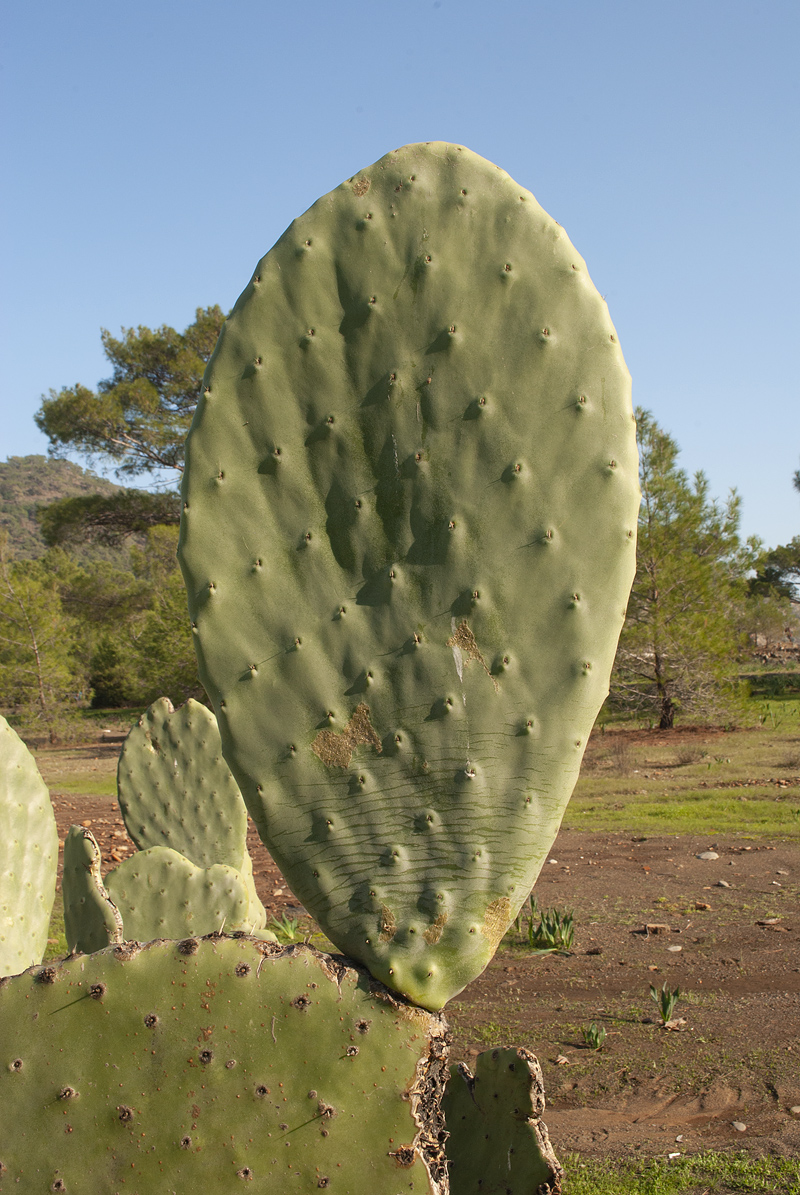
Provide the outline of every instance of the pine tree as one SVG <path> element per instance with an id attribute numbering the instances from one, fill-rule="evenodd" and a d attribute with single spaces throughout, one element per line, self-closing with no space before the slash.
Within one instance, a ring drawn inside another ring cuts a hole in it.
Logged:
<path id="1" fill-rule="evenodd" d="M 673 726 L 676 714 L 703 718 L 729 716 L 736 704 L 737 661 L 742 647 L 742 606 L 746 590 L 745 575 L 752 564 L 756 543 L 743 545 L 739 537 L 740 499 L 733 490 L 723 506 L 710 498 L 707 478 L 699 471 L 691 482 L 677 464 L 678 446 L 647 411 L 636 410 L 642 497 L 638 528 L 637 569 L 612 679 L 612 700 L 623 707 L 654 718 L 662 730 Z"/>

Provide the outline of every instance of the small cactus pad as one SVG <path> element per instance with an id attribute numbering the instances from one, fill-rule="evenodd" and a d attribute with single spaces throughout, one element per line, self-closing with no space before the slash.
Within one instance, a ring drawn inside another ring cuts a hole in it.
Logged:
<path id="1" fill-rule="evenodd" d="M 246 847 L 247 812 L 238 787 L 223 756 L 216 718 L 210 710 L 192 699 L 176 710 L 168 698 L 160 698 L 147 709 L 124 742 L 117 769 L 119 806 L 129 834 L 140 851 L 156 846 L 172 847 L 202 869 L 222 862 L 242 872 L 248 880 L 251 901 L 259 929 L 266 924 L 266 915 L 253 887 L 252 868 Z"/>
<path id="2" fill-rule="evenodd" d="M 541 1071 L 536 1057 L 524 1048 L 505 1048 L 483 1052 L 477 1057 L 474 1077 L 464 1064 L 452 1067 L 443 1102 L 443 1108 L 449 1136 L 446 1147 L 449 1169 L 451 1195 L 485 1195 L 489 1192 L 507 1195 L 557 1195 L 561 1190 L 561 1167 L 551 1147 L 546 1127 L 541 1119 L 544 1106 L 544 1091 Z"/>
<path id="3" fill-rule="evenodd" d="M 98 843 L 90 831 L 80 826 L 72 825 L 65 838 L 62 889 L 66 940 L 70 951 L 91 953 L 114 943 L 121 943 L 123 939 L 123 922 L 120 912 L 109 897 L 101 877 L 101 854 Z"/>
<path id="4" fill-rule="evenodd" d="M 30 752 L 4 718 L 0 717 L 0 975 L 17 974 L 41 959 L 45 949 L 56 884 L 58 840 L 55 818 L 47 789 Z"/>
<path id="5" fill-rule="evenodd" d="M 161 938 L 180 938 L 191 934 L 200 935 L 222 930 L 251 932 L 253 927 L 249 890 L 242 873 L 222 863 L 201 869 L 170 847 L 153 847 L 131 856 L 105 877 L 108 895 L 121 914 L 125 938 L 146 941 Z"/>
<path id="6" fill-rule="evenodd" d="M 389 1195 L 402 1191 L 447 1195 L 440 1097 L 447 1075 L 447 1031 L 443 1019 L 395 1000 L 364 972 L 306 947 L 280 948 L 246 938 L 212 937 L 138 947 L 131 943 L 33 970 L 0 986 L 0 1166 L 4 1190 L 86 1192 L 212 1192 L 221 1195 L 249 1190 L 302 1195 L 319 1189 Z"/>
<path id="7" fill-rule="evenodd" d="M 260 833 L 297 897 L 340 950 L 364 962 L 378 979 L 428 1008 L 440 1008 L 485 967 L 536 878 L 560 824 L 593 722 L 605 696 L 633 574 L 639 490 L 630 380 L 608 312 L 565 232 L 502 170 L 460 146 L 433 143 L 404 147 L 347 181 L 295 221 L 262 261 L 227 321 L 208 369 L 187 446 L 180 552 L 202 679 L 216 710 L 225 754 Z"/>

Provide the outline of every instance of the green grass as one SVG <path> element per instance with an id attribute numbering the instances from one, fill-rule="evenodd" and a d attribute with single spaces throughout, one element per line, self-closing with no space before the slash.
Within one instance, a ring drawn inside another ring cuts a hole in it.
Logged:
<path id="1" fill-rule="evenodd" d="M 637 742 L 630 726 L 592 733 L 581 773 L 563 823 L 569 828 L 605 831 L 637 830 L 645 833 L 728 834 L 785 839 L 800 839 L 800 799 L 796 782 L 800 772 L 800 700 L 786 698 L 752 702 L 753 725 L 746 729 L 724 732 L 701 729 L 693 733 L 663 732 Z"/>
<path id="2" fill-rule="evenodd" d="M 63 900 L 60 889 L 56 894 L 51 915 L 47 947 L 42 961 L 46 962 L 56 958 L 63 958 L 68 952 L 68 947 L 65 935 L 64 923 Z"/>
<path id="3" fill-rule="evenodd" d="M 564 1195 L 707 1195 L 733 1195 L 762 1192 L 768 1195 L 797 1195 L 800 1178 L 800 1160 L 771 1157 L 754 1159 L 741 1152 L 724 1154 L 712 1152 L 670 1160 L 662 1159 L 640 1162 L 583 1161 L 576 1155 L 569 1155 L 563 1162 L 565 1168 Z"/>
<path id="4" fill-rule="evenodd" d="M 681 791 L 673 794 L 617 793 L 613 799 L 600 794 L 588 797 L 577 789 L 567 809 L 564 824 L 566 828 L 605 831 L 629 829 L 650 833 L 717 834 L 728 833 L 775 838 L 800 838 L 800 807 L 800 797 L 776 799 L 775 790 L 762 791 L 756 788 L 742 790 Z"/>
<path id="5" fill-rule="evenodd" d="M 93 773 L 73 773 L 59 777 L 49 783 L 52 791 L 63 795 L 104 796 L 116 798 L 117 792 L 116 775 L 99 775 Z"/>

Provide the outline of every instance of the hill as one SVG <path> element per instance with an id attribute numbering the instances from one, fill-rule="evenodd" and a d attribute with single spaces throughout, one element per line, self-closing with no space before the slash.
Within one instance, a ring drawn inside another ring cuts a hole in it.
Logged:
<path id="1" fill-rule="evenodd" d="M 36 509 L 63 498 L 98 493 L 106 495 L 116 492 L 120 487 L 69 461 L 49 458 L 41 455 L 31 455 L 23 457 L 10 457 L 4 462 L 0 462 L 0 529 L 8 532 L 10 548 L 16 557 L 32 559 L 43 555 L 47 549 L 36 520 Z M 100 549 L 99 555 L 109 555 L 108 551 Z M 98 549 L 90 549 L 92 555 L 98 555 Z"/>

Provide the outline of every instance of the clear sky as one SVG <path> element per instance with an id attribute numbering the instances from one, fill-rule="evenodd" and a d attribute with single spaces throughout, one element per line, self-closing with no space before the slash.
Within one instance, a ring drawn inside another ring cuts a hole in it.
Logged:
<path id="1" fill-rule="evenodd" d="M 107 372 L 98 333 L 141 324 L 186 327 L 199 305 L 231 306 L 258 260 L 293 218 L 339 182 L 405 142 L 443 140 L 464 144 L 509 171 L 565 227 L 609 305 L 634 382 L 634 396 L 678 441 L 686 470 L 704 469 L 718 498 L 736 486 L 743 498 L 742 530 L 774 546 L 800 533 L 800 498 L 790 482 L 800 460 L 798 249 L 800 218 L 800 4 L 795 0 L 630 0 L 228 0 L 129 0 L 5 0 L 0 67 L 2 94 L 2 408 L 0 457 L 46 451 L 47 443 L 31 421 L 44 391 L 80 382 L 93 387 Z"/>

